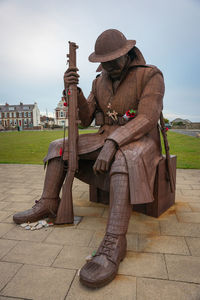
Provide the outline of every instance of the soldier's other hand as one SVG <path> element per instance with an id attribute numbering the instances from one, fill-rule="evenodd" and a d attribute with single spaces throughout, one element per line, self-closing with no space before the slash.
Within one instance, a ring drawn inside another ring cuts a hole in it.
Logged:
<path id="1" fill-rule="evenodd" d="M 64 75 L 64 78 L 65 88 L 68 88 L 70 84 L 78 84 L 79 80 L 79 74 L 77 73 L 78 69 L 76 68 L 68 68 Z"/>
<path id="2" fill-rule="evenodd" d="M 108 171 L 109 170 L 110 164 L 117 150 L 115 142 L 111 140 L 107 140 L 104 145 L 93 167 L 94 172 L 95 174 L 99 173 L 103 173 Z"/>

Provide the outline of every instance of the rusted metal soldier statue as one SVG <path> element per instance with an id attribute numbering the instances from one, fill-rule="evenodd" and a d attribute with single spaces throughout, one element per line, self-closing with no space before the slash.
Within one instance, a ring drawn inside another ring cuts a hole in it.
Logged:
<path id="1" fill-rule="evenodd" d="M 162 74 L 156 66 L 147 65 L 139 49 L 135 46 L 136 42 L 132 40 L 127 40 L 123 34 L 117 30 L 110 29 L 103 32 L 98 38 L 95 45 L 95 52 L 89 56 L 89 61 L 101 63 L 101 74 L 93 81 L 92 90 L 87 101 L 79 87 L 78 97 L 79 117 L 84 126 L 88 126 L 95 117 L 97 124 L 101 126 L 98 133 L 93 134 L 79 135 L 78 150 L 80 167 L 79 178 L 88 170 L 81 169 L 81 161 L 93 161 L 93 170 L 95 174 L 109 174 L 110 182 L 110 207 L 108 221 L 105 236 L 92 260 L 84 265 L 80 273 L 80 279 L 82 283 L 90 287 L 100 287 L 111 281 L 116 276 L 120 261 L 126 256 L 126 234 L 133 204 L 149 203 L 153 201 L 153 189 L 156 167 L 161 157 L 160 137 L 157 124 L 162 110 L 162 103 L 164 92 L 164 83 Z M 37 220 L 49 216 L 55 216 L 59 205 L 59 195 L 66 173 L 65 163 L 60 158 L 59 150 L 62 146 L 63 140 L 56 140 L 50 144 L 48 153 L 45 159 L 48 163 L 43 192 L 41 198 L 32 209 L 14 215 L 14 222 L 19 223 Z M 76 70 L 69 68 L 65 74 L 64 78 L 66 86 L 79 81 Z M 68 156 L 66 150 L 62 158 L 67 162 Z"/>

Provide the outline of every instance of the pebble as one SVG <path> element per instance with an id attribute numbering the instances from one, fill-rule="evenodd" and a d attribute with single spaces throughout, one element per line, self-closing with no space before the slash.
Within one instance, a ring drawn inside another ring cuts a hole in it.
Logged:
<path id="1" fill-rule="evenodd" d="M 43 226 L 44 226 L 48 223 L 44 220 L 39 220 L 41 221 L 37 222 Z"/>
<path id="2" fill-rule="evenodd" d="M 86 260 L 88 262 L 92 259 L 92 255 L 89 255 L 85 258 Z"/>
<path id="3" fill-rule="evenodd" d="M 44 226 L 41 224 L 39 224 L 35 227 L 37 230 L 42 228 Z"/>
<path id="4" fill-rule="evenodd" d="M 20 225 L 23 229 L 24 228 L 30 224 L 26 223 L 23 223 Z"/>
<path id="5" fill-rule="evenodd" d="M 34 223 L 30 223 L 29 226 L 34 227 L 38 225 L 38 222 L 32 222 Z"/>
<path id="6" fill-rule="evenodd" d="M 38 230 L 44 227 L 45 228 L 49 228 L 47 227 L 52 226 L 55 224 L 51 222 L 47 222 L 46 220 L 39 220 L 38 222 L 26 223 L 20 224 L 21 227 L 27 230 L 32 230 L 30 231 Z"/>

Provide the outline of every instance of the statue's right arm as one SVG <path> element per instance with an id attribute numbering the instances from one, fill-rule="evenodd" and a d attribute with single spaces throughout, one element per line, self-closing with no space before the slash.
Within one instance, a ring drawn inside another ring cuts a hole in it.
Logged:
<path id="1" fill-rule="evenodd" d="M 85 97 L 80 87 L 77 87 L 78 91 L 77 95 L 77 99 L 79 111 L 79 118 L 81 121 L 81 125 L 85 126 L 83 127 L 87 127 L 90 125 L 94 118 L 94 114 L 96 109 L 96 102 L 94 94 L 95 94 L 95 80 L 93 81 L 92 90 L 87 100 Z M 64 75 L 64 79 L 65 89 L 69 87 L 70 84 L 78 84 L 79 80 L 79 76 L 77 72 L 78 68 L 68 68 Z"/>

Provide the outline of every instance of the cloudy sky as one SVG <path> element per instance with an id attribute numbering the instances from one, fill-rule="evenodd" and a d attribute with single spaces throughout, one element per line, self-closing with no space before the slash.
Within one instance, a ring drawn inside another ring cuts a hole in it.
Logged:
<path id="1" fill-rule="evenodd" d="M 166 91 L 164 102 L 164 115 L 172 120 L 176 117 L 188 118 L 192 121 L 200 121 L 200 36 L 199 32 L 200 24 L 200 0 L 170 0 L 166 1 L 156 0 L 125 0 L 121 1 L 107 0 L 78 0 L 74 1 L 64 0 L 0 0 L 0 103 L 18 104 L 20 101 L 29 104 L 36 101 L 41 112 L 48 110 L 49 114 L 53 112 L 61 96 L 63 88 L 63 75 L 66 68 L 66 54 L 68 50 L 68 41 L 75 41 L 79 46 L 77 53 L 80 78 L 79 84 L 86 96 L 89 94 L 92 81 L 96 75 L 97 65 L 89 62 L 88 57 L 93 50 L 96 39 L 105 29 L 114 28 L 123 32 L 128 39 L 136 39 L 138 48 L 142 51 L 147 63 L 155 65 L 161 69 L 165 77 Z"/>

